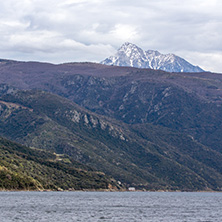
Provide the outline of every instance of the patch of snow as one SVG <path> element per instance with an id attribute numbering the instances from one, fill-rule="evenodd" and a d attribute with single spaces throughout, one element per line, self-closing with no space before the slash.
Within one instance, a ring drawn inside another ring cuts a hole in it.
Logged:
<path id="1" fill-rule="evenodd" d="M 188 62 L 181 58 L 173 54 L 161 54 L 160 52 L 153 50 L 149 50 L 145 51 L 134 44 L 130 43 L 127 42 L 122 45 L 114 56 L 111 56 L 100 63 L 108 65 L 127 66 L 141 68 L 148 68 L 155 69 L 159 70 L 159 69 L 170 72 L 200 72 L 204 71 L 201 68 L 194 66 Z"/>

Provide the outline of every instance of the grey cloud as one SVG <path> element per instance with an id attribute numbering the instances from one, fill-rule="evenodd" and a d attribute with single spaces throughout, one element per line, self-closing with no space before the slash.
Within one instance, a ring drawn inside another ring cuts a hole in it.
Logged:
<path id="1" fill-rule="evenodd" d="M 0 10 L 0 57 L 10 57 L 14 59 L 41 60 L 58 63 L 59 61 L 64 62 L 65 59 L 75 61 L 83 60 L 99 61 L 110 55 L 125 41 L 129 41 L 134 43 L 145 49 L 156 49 L 164 53 L 171 52 L 192 60 L 204 68 L 209 66 L 209 60 L 215 60 L 215 65 L 212 71 L 218 71 L 222 72 L 221 58 L 222 44 L 221 39 L 222 33 L 221 26 L 222 17 L 221 13 L 222 7 L 222 3 L 216 0 L 190 0 L 186 1 L 166 0 L 140 0 L 136 1 L 110 0 L 66 0 L 62 1 L 58 0 L 39 1 L 22 0 L 20 1 L 10 0 L 2 2 Z M 205 54 L 207 60 L 203 59 Z M 200 56 L 199 61 L 196 56 Z"/>

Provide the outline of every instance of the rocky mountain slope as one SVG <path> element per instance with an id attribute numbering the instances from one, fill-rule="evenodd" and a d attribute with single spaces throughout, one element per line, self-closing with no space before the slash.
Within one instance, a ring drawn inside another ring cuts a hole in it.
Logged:
<path id="1" fill-rule="evenodd" d="M 220 189 L 222 141 L 222 75 L 213 73 L 170 73 L 158 70 L 111 66 L 91 63 L 72 63 L 56 65 L 45 63 L 0 60 L 0 82 L 8 84 L 18 89 L 2 84 L 0 88 L 1 101 L 0 118 L 0 135 L 26 145 L 50 150 L 59 154 L 66 154 L 75 160 L 92 167 L 109 175 L 129 186 L 145 187 L 149 189 L 170 189 L 193 190 Z M 39 89 L 53 93 L 59 96 L 40 91 L 30 91 L 30 89 Z"/>
<path id="2" fill-rule="evenodd" d="M 217 79 L 212 81 L 207 78 L 192 78 L 190 75 L 188 78 L 180 77 L 184 81 L 182 86 L 175 81 L 178 78 L 178 75 L 165 74 L 156 78 L 155 73 L 152 74 L 145 71 L 143 72 L 133 73 L 132 75 L 112 78 L 88 77 L 78 75 L 69 77 L 63 79 L 63 84 L 67 91 L 62 94 L 80 105 L 97 113 L 117 119 L 129 124 L 150 123 L 162 126 L 185 133 L 192 136 L 198 141 L 222 153 L 222 139 L 220 135 L 222 135 L 222 117 L 221 94 L 222 81 Z M 215 90 L 216 95 L 210 94 L 203 95 L 208 89 L 211 93 Z M 192 84 L 199 84 L 194 90 Z M 192 83 L 188 86 L 188 82 Z M 200 89 L 201 93 L 197 93 Z"/>
<path id="3" fill-rule="evenodd" d="M 128 67 L 118 67 L 89 63 L 73 63 L 57 65 L 44 63 L 28 62 L 21 62 L 5 60 L 1 60 L 0 67 L 0 81 L 17 87 L 23 89 L 40 89 L 52 92 L 67 98 L 88 109 L 99 114 L 105 115 L 131 124 L 140 123 L 151 123 L 182 131 L 190 135 L 200 142 L 220 152 L 222 151 L 221 130 L 222 79 L 222 74 L 206 73 L 169 73 L 159 70 L 143 69 L 139 69 Z"/>
<path id="4" fill-rule="evenodd" d="M 156 126 L 146 123 L 129 125 L 109 118 L 103 117 L 82 108 L 70 101 L 58 96 L 48 93 L 40 91 L 32 90 L 21 91 L 2 84 L 0 94 L 0 134 L 10 139 L 33 147 L 50 150 L 59 154 L 67 154 L 74 160 L 80 162 L 103 172 L 113 177 L 127 186 L 135 186 L 139 188 L 153 189 L 188 190 L 220 190 L 222 186 L 222 170 L 221 166 L 222 154 L 211 149 L 195 141 L 191 136 L 160 126 Z"/>
<path id="5" fill-rule="evenodd" d="M 204 70 L 197 66 L 195 66 L 191 64 L 182 58 L 177 56 L 173 54 L 162 54 L 158 51 L 150 50 L 145 51 L 140 48 L 134 44 L 130 43 L 126 42 L 128 43 L 125 43 L 120 47 L 115 55 L 108 58 L 102 61 L 101 63 L 106 65 L 125 66 L 140 68 L 148 68 L 158 70 L 163 70 L 169 72 L 203 72 Z"/>

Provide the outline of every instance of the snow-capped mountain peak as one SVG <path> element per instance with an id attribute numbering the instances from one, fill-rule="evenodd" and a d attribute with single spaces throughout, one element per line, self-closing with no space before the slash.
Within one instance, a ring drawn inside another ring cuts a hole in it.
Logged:
<path id="1" fill-rule="evenodd" d="M 160 52 L 159 52 L 155 50 L 148 50 L 145 52 L 149 55 L 157 56 L 161 55 Z"/>
<path id="2" fill-rule="evenodd" d="M 132 54 L 143 54 L 143 50 L 135 45 L 136 44 L 128 43 L 129 42 L 125 43 L 119 48 L 118 53 L 122 53 L 121 52 L 126 54 L 128 57 L 132 56 Z"/>
<path id="3" fill-rule="evenodd" d="M 120 47 L 115 55 L 110 57 L 106 59 L 101 62 L 103 64 L 110 65 L 123 66 L 127 66 L 141 68 L 148 68 L 167 71 L 170 72 L 203 72 L 204 70 L 197 66 L 194 66 L 185 60 L 173 54 L 161 54 L 160 52 L 153 50 L 149 50 L 145 51 L 134 44 L 127 42 Z"/>

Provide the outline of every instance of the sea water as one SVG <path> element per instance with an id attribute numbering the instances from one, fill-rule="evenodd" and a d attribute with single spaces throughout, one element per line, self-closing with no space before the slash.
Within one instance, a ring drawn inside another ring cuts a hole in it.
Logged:
<path id="1" fill-rule="evenodd" d="M 222 222 L 222 193 L 168 192 L 0 192 L 0 222 L 22 221 L 27 222 L 37 221 L 42 222 L 69 222 L 73 221 L 92 222 L 102 221 L 127 222 L 181 222 Z"/>

